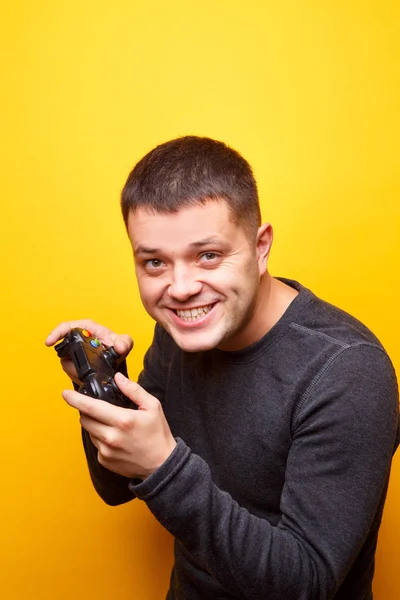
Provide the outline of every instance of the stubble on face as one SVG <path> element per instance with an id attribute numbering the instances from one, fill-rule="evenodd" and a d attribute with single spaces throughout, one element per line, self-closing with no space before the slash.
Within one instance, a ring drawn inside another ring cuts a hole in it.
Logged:
<path id="1" fill-rule="evenodd" d="M 240 225 L 233 221 L 229 208 L 224 201 L 211 201 L 206 204 L 183 209 L 177 213 L 168 214 L 152 213 L 139 209 L 129 217 L 128 229 L 135 256 L 136 270 L 140 293 L 145 309 L 171 336 L 182 349 L 189 352 L 204 351 L 217 347 L 221 349 L 232 350 L 248 345 L 254 341 L 246 333 L 253 319 L 257 307 L 260 281 L 255 244 L 251 243 L 247 234 Z M 178 318 L 176 311 L 180 309 L 202 307 L 212 303 L 212 309 L 204 319 L 204 324 L 187 324 Z M 208 244 L 201 245 L 203 240 L 210 240 Z"/>

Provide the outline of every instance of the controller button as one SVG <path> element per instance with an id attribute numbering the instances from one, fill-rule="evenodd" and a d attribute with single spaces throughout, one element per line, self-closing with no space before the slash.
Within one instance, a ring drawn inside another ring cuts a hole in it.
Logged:
<path id="1" fill-rule="evenodd" d="M 83 328 L 82 333 L 85 337 L 92 337 L 92 333 L 86 329 L 84 329 Z"/>
<path id="2" fill-rule="evenodd" d="M 91 339 L 90 343 L 92 346 L 96 348 L 100 346 L 101 344 L 101 342 L 96 338 L 92 340 Z"/>

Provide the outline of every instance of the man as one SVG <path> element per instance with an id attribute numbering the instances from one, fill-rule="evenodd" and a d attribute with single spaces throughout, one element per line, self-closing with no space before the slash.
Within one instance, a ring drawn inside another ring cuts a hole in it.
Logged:
<path id="1" fill-rule="evenodd" d="M 161 524 L 175 536 L 175 562 L 168 599 L 191 599 L 363 600 L 372 598 L 371 588 L 376 543 L 387 487 L 392 456 L 398 444 L 398 394 L 394 370 L 381 344 L 365 326 L 344 312 L 320 300 L 297 282 L 273 278 L 266 268 L 272 241 L 272 227 L 261 223 L 256 184 L 247 161 L 222 143 L 207 138 L 185 137 L 161 145 L 144 157 L 133 169 L 122 192 L 122 212 L 132 245 L 141 299 L 147 311 L 156 321 L 154 340 L 146 355 L 138 385 L 119 373 L 114 377 L 121 391 L 139 407 L 137 411 L 121 408 L 69 391 L 62 393 L 67 403 L 81 412 L 84 445 L 94 486 L 106 503 L 119 504 L 136 497 L 144 500 Z M 46 343 L 52 345 L 73 327 L 88 327 L 107 345 L 126 355 L 133 346 L 130 336 L 118 336 L 102 326 L 85 320 L 63 323 L 50 334 Z M 74 377 L 70 363 L 63 366 Z"/>

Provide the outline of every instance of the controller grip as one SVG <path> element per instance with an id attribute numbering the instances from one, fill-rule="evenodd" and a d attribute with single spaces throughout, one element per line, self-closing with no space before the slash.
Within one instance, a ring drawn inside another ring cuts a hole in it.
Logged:
<path id="1" fill-rule="evenodd" d="M 125 408 L 137 409 L 137 406 L 126 397 L 121 392 L 112 378 L 108 378 L 104 380 L 101 380 L 93 373 L 86 378 L 82 385 L 76 388 L 78 392 L 110 403 L 116 406 L 119 406 Z"/>

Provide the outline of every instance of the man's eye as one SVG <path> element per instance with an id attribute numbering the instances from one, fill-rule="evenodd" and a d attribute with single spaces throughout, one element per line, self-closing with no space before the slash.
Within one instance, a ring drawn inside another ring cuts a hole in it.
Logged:
<path id="1" fill-rule="evenodd" d="M 145 267 L 149 269 L 156 269 L 160 268 L 163 264 L 163 263 L 164 262 L 159 259 L 150 259 L 145 261 Z"/>
<path id="2" fill-rule="evenodd" d="M 213 261 L 217 258 L 217 254 L 213 252 L 206 252 L 201 256 L 201 260 L 204 262 L 211 262 Z"/>

